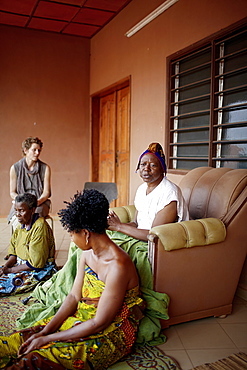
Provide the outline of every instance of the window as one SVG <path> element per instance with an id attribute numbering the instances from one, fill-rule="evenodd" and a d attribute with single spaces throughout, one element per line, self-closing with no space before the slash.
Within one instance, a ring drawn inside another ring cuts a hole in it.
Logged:
<path id="1" fill-rule="evenodd" d="M 169 57 L 170 73 L 170 83 L 169 114 L 170 130 L 169 153 L 169 169 L 184 169 L 188 170 L 200 166 L 239 168 L 247 168 L 247 29 L 246 27 L 230 33 L 211 38 L 198 48 L 174 58 Z"/>

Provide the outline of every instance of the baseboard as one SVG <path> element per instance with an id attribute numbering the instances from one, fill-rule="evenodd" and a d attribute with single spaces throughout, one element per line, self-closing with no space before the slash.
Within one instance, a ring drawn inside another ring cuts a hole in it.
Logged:
<path id="1" fill-rule="evenodd" d="M 169 326 L 181 323 L 183 323 L 208 317 L 212 316 L 217 317 L 219 317 L 223 315 L 227 315 L 231 314 L 232 310 L 232 304 L 228 304 L 230 305 L 219 306 L 221 307 L 216 307 L 204 310 L 194 312 L 185 314 L 181 314 L 178 316 L 170 317 L 170 319 L 166 320 L 160 320 L 162 329 L 168 328 Z"/>
<path id="2" fill-rule="evenodd" d="M 246 302 L 247 300 L 247 290 L 243 289 L 239 287 L 238 287 L 236 292 L 236 296 L 245 300 Z"/>

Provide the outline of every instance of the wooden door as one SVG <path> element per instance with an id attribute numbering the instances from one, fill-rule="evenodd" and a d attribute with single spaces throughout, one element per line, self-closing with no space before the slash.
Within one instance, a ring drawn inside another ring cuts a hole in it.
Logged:
<path id="1" fill-rule="evenodd" d="M 128 204 L 129 188 L 129 137 L 130 95 L 129 86 L 122 86 L 102 96 L 94 97 L 92 106 L 94 111 L 92 115 L 93 119 L 93 148 L 92 173 L 93 177 L 92 181 L 107 182 L 116 182 L 118 190 L 118 199 L 110 204 L 113 206 L 119 206 Z M 95 148 L 98 142 L 98 152 Z M 98 120 L 98 126 L 96 123 Z M 98 128 L 96 133 L 97 126 Z"/>

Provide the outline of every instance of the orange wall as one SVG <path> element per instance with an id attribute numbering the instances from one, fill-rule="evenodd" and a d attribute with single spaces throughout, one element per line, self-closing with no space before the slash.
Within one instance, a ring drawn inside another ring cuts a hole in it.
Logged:
<path id="1" fill-rule="evenodd" d="M 89 61 L 90 41 L 82 38 L 58 35 L 44 32 L 26 30 L 14 27 L 0 26 L 0 159 L 0 216 L 6 216 L 9 212 L 11 201 L 9 194 L 9 172 L 10 166 L 21 158 L 21 143 L 27 136 L 37 136 L 41 138 L 44 144 L 40 159 L 49 164 L 52 170 L 52 214 L 56 213 L 63 205 L 63 200 L 68 200 L 77 190 L 82 189 L 84 182 L 89 180 L 90 127 L 89 122 Z"/>
<path id="2" fill-rule="evenodd" d="M 140 153 L 145 150 L 151 141 L 158 141 L 164 144 L 165 140 L 166 92 L 166 57 L 234 23 L 247 16 L 247 0 L 180 0 L 166 11 L 129 39 L 124 34 L 165 0 L 159 0 L 146 1 L 140 0 L 134 0 L 99 33 L 91 40 L 90 87 L 90 93 L 93 94 L 126 77 L 131 75 L 131 152 L 130 175 L 130 202 L 132 202 L 136 189 L 140 181 L 135 169 L 137 159 Z M 172 181 L 176 180 L 176 175 L 173 175 Z"/>

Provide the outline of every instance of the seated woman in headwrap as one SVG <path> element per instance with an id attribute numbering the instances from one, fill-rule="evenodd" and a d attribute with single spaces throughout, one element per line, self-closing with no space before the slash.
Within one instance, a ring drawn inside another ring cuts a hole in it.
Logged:
<path id="1" fill-rule="evenodd" d="M 23 368 L 27 369 L 93 369 L 104 370 L 130 352 L 132 346 L 135 341 L 139 321 L 142 316 L 143 301 L 139 294 L 139 281 L 135 267 L 128 254 L 111 241 L 105 232 L 109 208 L 109 204 L 105 196 L 96 190 L 92 189 L 75 195 L 71 203 L 67 202 L 67 208 L 60 211 L 61 222 L 70 234 L 73 241 L 82 250 L 81 257 L 72 289 L 56 314 L 51 318 L 37 322 L 35 327 L 15 333 L 8 337 L 0 337 L 0 368 L 11 369 Z"/>
<path id="2" fill-rule="evenodd" d="M 55 245 L 53 233 L 50 227 L 43 217 L 39 217 L 35 210 L 37 206 L 37 197 L 32 194 L 26 193 L 21 195 L 17 195 L 15 199 L 15 213 L 18 220 L 19 224 L 12 235 L 8 251 L 9 257 L 5 265 L 0 267 L 0 296 L 19 293 L 31 290 L 42 280 L 49 279 L 56 270 L 54 258 L 55 250 Z"/>
<path id="3" fill-rule="evenodd" d="M 146 151 L 142 153 L 139 159 L 137 167 L 139 171 L 140 176 L 144 182 L 137 190 L 134 203 L 137 211 L 134 221 L 127 224 L 121 222 L 115 213 L 111 211 L 108 217 L 109 230 L 118 231 L 137 239 L 147 241 L 148 232 L 152 227 L 168 223 L 184 221 L 189 219 L 188 209 L 179 187 L 166 178 L 166 169 L 165 156 L 162 148 L 159 143 L 151 143 Z"/>

